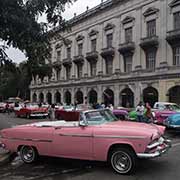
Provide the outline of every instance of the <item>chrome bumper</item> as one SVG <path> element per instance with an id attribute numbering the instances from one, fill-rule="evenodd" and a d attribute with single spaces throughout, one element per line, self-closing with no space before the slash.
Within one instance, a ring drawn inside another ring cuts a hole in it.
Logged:
<path id="1" fill-rule="evenodd" d="M 153 158 L 158 157 L 165 153 L 169 150 L 170 147 L 171 149 L 171 141 L 167 139 L 164 139 L 163 142 L 161 142 L 155 143 L 156 147 L 156 151 L 152 153 L 137 153 L 137 157 L 140 158 Z M 151 147 L 153 147 L 153 145 L 148 146 Z"/>
<path id="2" fill-rule="evenodd" d="M 35 114 L 30 114 L 30 117 L 37 117 L 48 116 L 48 113 L 43 113 L 45 114 L 41 113 L 37 114 L 39 113 Z"/>

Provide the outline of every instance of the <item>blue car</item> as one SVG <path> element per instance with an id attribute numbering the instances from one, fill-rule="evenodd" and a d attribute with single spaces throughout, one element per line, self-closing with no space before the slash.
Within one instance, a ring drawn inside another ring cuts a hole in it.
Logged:
<path id="1" fill-rule="evenodd" d="M 164 125 L 168 128 L 175 129 L 176 130 L 180 130 L 180 113 L 176 113 L 176 114 L 171 115 L 164 121 Z"/>

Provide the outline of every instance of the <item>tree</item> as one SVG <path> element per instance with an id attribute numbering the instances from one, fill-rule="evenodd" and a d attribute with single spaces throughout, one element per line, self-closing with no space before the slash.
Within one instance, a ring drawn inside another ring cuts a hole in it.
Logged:
<path id="1" fill-rule="evenodd" d="M 65 5 L 72 3 L 77 0 L 0 0 L 0 39 L 6 41 L 8 46 L 12 46 L 19 49 L 25 53 L 29 61 L 37 67 L 44 65 L 46 59 L 48 59 L 50 54 L 50 49 L 48 27 L 54 27 L 57 25 L 62 28 L 65 27 L 65 21 L 62 16 L 62 13 L 65 9 Z M 39 23 L 37 18 L 43 14 L 45 14 L 47 18 L 47 23 Z M 5 49 L 0 48 L 0 51 L 3 51 Z"/>
<path id="2" fill-rule="evenodd" d="M 51 74 L 51 66 L 45 64 L 45 60 L 48 60 L 50 56 L 50 39 L 53 31 L 51 31 L 51 35 L 48 31 L 49 28 L 53 28 L 57 26 L 62 29 L 66 29 L 66 23 L 63 17 L 62 18 L 62 13 L 65 9 L 65 5 L 70 4 L 77 0 L 0 0 L 0 39 L 6 42 L 8 46 L 13 46 L 14 48 L 18 48 L 25 53 L 28 58 L 28 61 L 20 66 L 20 68 L 17 68 L 8 57 L 5 52 L 5 47 L 0 45 L 0 96 L 5 93 L 8 96 L 16 94 L 22 94 L 26 92 L 28 86 L 27 83 L 30 83 L 32 75 L 34 76 L 38 75 L 42 80 L 44 76 Z M 47 18 L 47 23 L 39 23 L 37 18 L 44 14 L 45 14 Z M 12 90 L 10 87 L 15 86 L 17 89 Z M 24 92 L 22 92 L 20 87 L 24 87 Z"/>

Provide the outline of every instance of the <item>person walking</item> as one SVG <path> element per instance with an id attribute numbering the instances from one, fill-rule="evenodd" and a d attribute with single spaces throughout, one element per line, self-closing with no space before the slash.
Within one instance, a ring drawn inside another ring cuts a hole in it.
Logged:
<path id="1" fill-rule="evenodd" d="M 146 102 L 145 107 L 146 107 L 145 118 L 147 123 L 153 122 L 152 121 L 153 115 L 152 114 L 151 107 L 148 102 L 147 104 Z"/>
<path id="2" fill-rule="evenodd" d="M 144 113 L 144 107 L 142 102 L 141 100 L 136 108 L 137 118 L 138 123 L 139 122 L 143 122 L 143 118 L 145 117 L 143 117 Z"/>
<path id="3" fill-rule="evenodd" d="M 48 110 L 48 115 L 51 121 L 55 120 L 55 106 L 56 105 L 53 104 L 49 105 Z"/>
<path id="4" fill-rule="evenodd" d="M 10 110 L 9 103 L 7 101 L 5 108 L 6 113 L 9 115 L 10 114 Z"/>

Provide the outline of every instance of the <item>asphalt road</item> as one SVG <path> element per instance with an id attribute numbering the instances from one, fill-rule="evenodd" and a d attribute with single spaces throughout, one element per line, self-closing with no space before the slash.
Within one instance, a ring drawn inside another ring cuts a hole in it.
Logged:
<path id="1" fill-rule="evenodd" d="M 95 162 L 62 159 L 60 158 L 55 158 L 41 157 L 38 162 L 30 165 L 24 163 L 17 157 L 8 164 L 4 166 L 0 167 L 0 179 L 3 180 L 61 180 L 97 180 L 101 179 L 106 180 L 112 179 L 113 180 L 160 180 L 160 179 L 167 180 L 176 180 L 180 179 L 180 153 L 180 133 L 166 132 L 166 136 L 168 136 L 172 141 L 173 146 L 168 153 L 158 158 L 151 160 L 140 160 L 139 165 L 135 174 L 126 176 L 122 176 L 117 174 L 112 171 L 111 167 L 109 167 L 107 163 Z M 0 114 L 0 129 L 14 126 L 18 124 L 24 124 L 33 122 L 37 121 L 41 121 L 44 119 L 39 119 L 35 120 L 33 119 L 29 120 L 21 118 L 15 118 L 12 114 L 10 115 Z"/>

